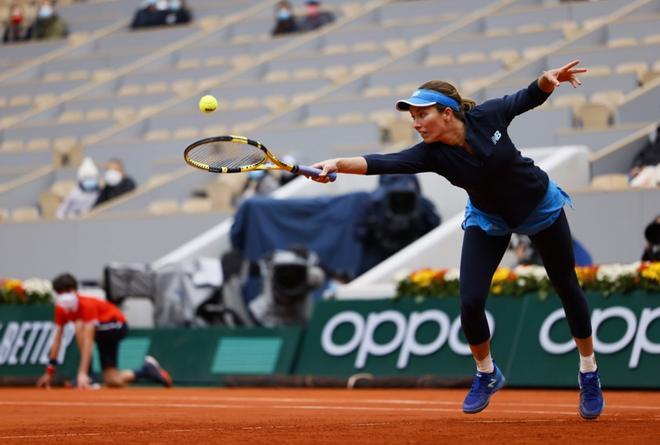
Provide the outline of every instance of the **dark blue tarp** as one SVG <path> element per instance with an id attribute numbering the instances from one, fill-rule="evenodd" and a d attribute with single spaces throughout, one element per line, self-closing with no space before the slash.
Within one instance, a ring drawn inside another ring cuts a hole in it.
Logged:
<path id="1" fill-rule="evenodd" d="M 363 245 L 356 239 L 355 232 L 356 220 L 360 214 L 358 210 L 368 202 L 370 193 L 361 192 L 329 197 L 286 199 L 278 199 L 257 196 L 247 200 L 238 208 L 230 234 L 234 248 L 241 250 L 248 259 L 256 262 L 266 253 L 276 249 L 286 249 L 294 245 L 302 245 L 318 254 L 324 266 L 333 271 L 347 271 L 352 276 L 356 276 L 362 260 Z"/>

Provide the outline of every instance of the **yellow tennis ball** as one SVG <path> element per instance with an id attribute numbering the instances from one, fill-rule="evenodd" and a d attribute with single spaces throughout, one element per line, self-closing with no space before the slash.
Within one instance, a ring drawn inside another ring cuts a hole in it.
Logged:
<path id="1" fill-rule="evenodd" d="M 209 113 L 214 112 L 217 108 L 218 104 L 216 98 L 210 95 L 204 95 L 199 101 L 198 105 L 201 112 L 205 113 Z"/>

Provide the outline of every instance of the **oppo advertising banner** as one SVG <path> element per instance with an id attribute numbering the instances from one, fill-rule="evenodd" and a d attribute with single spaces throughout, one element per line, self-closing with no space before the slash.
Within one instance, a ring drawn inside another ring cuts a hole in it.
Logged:
<path id="1" fill-rule="evenodd" d="M 474 363 L 460 327 L 458 298 L 428 299 L 420 303 L 411 300 L 331 301 L 319 303 L 306 333 L 295 374 L 347 377 L 357 373 L 370 373 L 376 376 L 417 376 L 430 374 L 450 378 L 470 377 L 474 372 Z M 492 334 L 493 357 L 505 373 L 509 386 L 575 387 L 577 378 L 578 358 L 558 297 L 552 296 L 542 302 L 535 294 L 522 297 L 490 297 L 487 306 L 487 314 Z M 640 293 L 632 295 L 613 295 L 606 297 L 589 293 L 588 299 L 592 313 L 595 345 L 603 383 L 610 387 L 660 388 L 660 296 Z"/>

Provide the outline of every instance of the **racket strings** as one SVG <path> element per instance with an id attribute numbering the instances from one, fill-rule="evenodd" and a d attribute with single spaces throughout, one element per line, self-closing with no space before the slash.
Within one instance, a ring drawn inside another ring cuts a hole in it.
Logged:
<path id="1" fill-rule="evenodd" d="M 189 152 L 188 157 L 193 161 L 204 164 L 214 168 L 221 168 L 225 167 L 230 169 L 248 166 L 260 163 L 265 159 L 266 155 L 260 150 L 253 146 L 240 143 L 214 143 L 199 146 Z"/>

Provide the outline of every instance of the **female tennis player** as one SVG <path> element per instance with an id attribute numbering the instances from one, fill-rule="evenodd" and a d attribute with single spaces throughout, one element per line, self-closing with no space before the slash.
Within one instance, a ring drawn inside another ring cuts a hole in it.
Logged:
<path id="1" fill-rule="evenodd" d="M 436 80 L 425 83 L 406 100 L 396 102 L 397 110 L 411 112 L 414 128 L 424 141 L 401 152 L 389 154 L 372 154 L 360 157 L 331 159 L 314 164 L 323 172 L 315 181 L 328 182 L 326 175 L 333 173 L 376 174 L 437 172 L 453 184 L 466 190 L 469 196 L 462 225 L 464 233 L 460 270 L 461 322 L 478 368 L 472 386 L 464 401 L 463 408 L 464 413 L 477 413 L 486 408 L 492 395 L 504 385 L 505 378 L 491 357 L 489 328 L 485 316 L 485 305 L 493 275 L 506 251 L 512 232 L 530 236 L 541 255 L 548 275 L 562 302 L 570 329 L 580 355 L 579 383 L 580 387 L 579 414 L 586 419 L 594 419 L 600 415 L 604 405 L 594 353 L 589 308 L 576 276 L 570 231 L 563 209 L 564 204 L 572 205 L 570 197 L 562 190 L 530 159 L 522 156 L 510 139 L 507 130 L 513 118 L 545 102 L 554 89 L 564 82 L 570 83 L 574 88 L 581 84 L 577 75 L 588 70 L 577 67 L 579 60 L 575 60 L 560 68 L 546 71 L 526 88 L 515 93 L 477 105 L 471 100 L 463 99 L 451 84 Z"/>
<path id="2" fill-rule="evenodd" d="M 118 370 L 117 365 L 118 348 L 121 340 L 127 335 L 128 329 L 125 316 L 116 306 L 107 301 L 78 294 L 78 282 L 71 274 L 61 274 L 53 280 L 53 288 L 55 292 L 55 312 L 54 316 L 56 329 L 49 355 L 49 362 L 44 373 L 37 382 L 38 387 L 49 388 L 54 374 L 62 338 L 64 325 L 69 322 L 74 322 L 77 342 L 80 352 L 80 357 L 76 385 L 80 389 L 88 389 L 92 387 L 88 373 L 91 366 L 93 343 L 97 345 L 105 384 L 110 387 L 122 387 L 134 381 L 142 379 L 154 382 L 167 387 L 172 386 L 172 380 L 168 372 L 161 368 L 155 358 L 147 356 L 141 368 L 134 370 Z"/>

